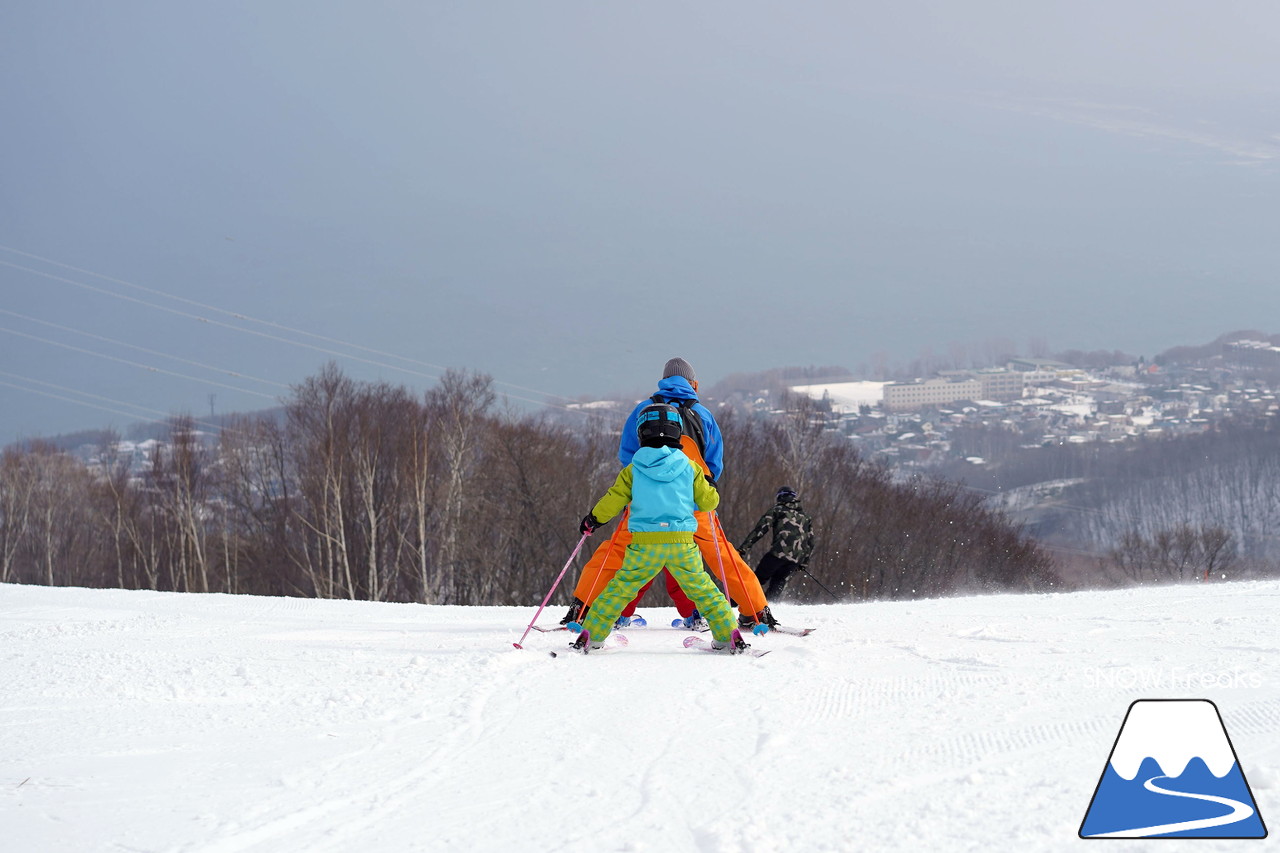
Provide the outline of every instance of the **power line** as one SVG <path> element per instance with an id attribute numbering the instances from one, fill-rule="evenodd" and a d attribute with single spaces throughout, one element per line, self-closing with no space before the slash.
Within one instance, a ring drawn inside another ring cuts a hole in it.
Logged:
<path id="1" fill-rule="evenodd" d="M 93 398 L 118 405 L 130 406 L 146 412 L 154 413 L 156 410 L 131 403 L 107 397 L 28 377 L 6 371 L 0 371 L 0 375 L 19 380 L 66 392 Z M 36 389 L 21 388 L 20 390 L 36 391 Z M 83 402 L 81 401 L 68 400 L 72 402 Z"/>
<path id="2" fill-rule="evenodd" d="M 213 380 L 188 375 L 96 352 L 79 347 L 6 328 L 0 326 L 0 331 L 55 346 L 140 368 L 152 372 L 217 386 L 242 393 L 274 400 L 278 399 L 266 393 L 240 388 Z"/>
<path id="3" fill-rule="evenodd" d="M 0 385 L 49 398 L 124 416 L 136 421 L 141 417 L 139 414 L 82 400 L 75 399 L 37 389 L 20 386 L 0 379 Z M 171 413 L 162 412 L 122 401 L 113 401 L 118 405 L 128 406 L 143 411 L 148 411 L 160 415 L 162 419 L 171 417 Z M 219 426 L 193 420 L 194 424 L 207 427 L 213 430 L 221 430 Z M 72 390 L 71 393 L 86 393 Z"/>
<path id="4" fill-rule="evenodd" d="M 0 385 L 53 399 L 93 408 L 124 416 L 136 420 L 141 416 L 136 412 L 129 412 L 93 403 L 83 400 L 79 400 L 40 390 L 14 384 L 0 379 Z M 120 401 L 114 401 L 118 405 L 130 406 L 140 409 L 144 408 Z M 11 376 L 14 374 L 4 373 L 4 375 Z M 26 381 L 39 381 L 37 380 L 27 380 L 21 376 Z M 83 393 L 81 392 L 71 391 L 71 393 Z"/>
<path id="5" fill-rule="evenodd" d="M 211 325 L 247 334 L 344 358 L 349 358 L 376 366 L 399 370 L 416 375 L 434 379 L 438 377 L 401 367 L 358 357 L 342 352 L 295 341 L 275 335 L 248 329 L 158 304 L 46 272 L 0 260 L 0 265 L 41 276 L 92 291 Z"/>
<path id="6" fill-rule="evenodd" d="M 0 375 L 64 392 L 91 398 L 118 406 L 128 406 L 148 415 L 127 412 L 93 403 L 18 385 L 0 380 L 0 385 L 58 400 L 126 416 L 132 419 L 149 416 L 158 416 L 157 420 L 166 420 L 174 416 L 173 412 L 168 412 L 48 382 L 0 370 Z M 244 431 L 209 421 L 204 421 L 191 417 L 191 423 L 218 432 L 240 433 Z"/>
<path id="7" fill-rule="evenodd" d="M 252 335 L 269 340 L 438 381 L 439 377 L 398 365 L 378 361 L 209 318 L 4 260 L 0 260 L 0 265 L 210 325 Z M 170 299 L 243 322 L 248 322 L 441 371 L 448 370 L 442 366 L 324 336 L 209 305 L 6 246 L 0 246 L 1 250 L 79 273 L 92 276 L 145 293 Z M 7 310 L 0 311 L 9 316 L 163 358 L 169 359 L 233 377 L 286 389 L 292 387 L 286 384 L 245 374 Z M 105 354 L 8 328 L 0 328 L 2 332 L 156 373 L 274 400 L 279 399 L 270 395 Z M 6 387 L 134 418 L 139 416 L 121 410 L 5 382 Z M 102 397 L 20 376 L 26 381 L 60 389 L 69 393 L 89 396 L 167 417 L 167 413 L 134 404 Z M 509 394 L 511 399 L 586 414 L 581 408 Z M 496 384 L 542 394 L 546 392 L 495 380 Z M 217 430 L 217 425 L 205 424 Z"/>
<path id="8" fill-rule="evenodd" d="M 442 372 L 448 369 L 444 366 L 353 343 L 254 317 L 246 313 L 231 311 L 113 277 L 6 246 L 0 245 L 1 250 L 117 284 L 149 294 L 166 298 L 225 316 L 387 358 L 392 358 Z M 354 359 L 373 365 L 434 379 L 439 377 L 395 365 L 369 360 L 244 328 L 221 323 L 103 289 L 4 261 L 0 261 L 2 265 L 40 275 L 81 287 L 187 317 L 326 353 Z M 495 379 L 495 384 L 523 391 L 568 400 L 572 398 Z M 545 401 L 533 400 L 515 395 L 507 395 L 527 402 L 545 404 Z"/>
<path id="9" fill-rule="evenodd" d="M 342 358 L 435 380 L 440 377 L 409 368 L 377 361 L 322 347 L 234 325 L 154 303 L 39 270 L 0 260 L 0 266 L 5 266 L 148 307 L 207 324 Z M 580 412 L 580 410 L 569 406 L 556 404 L 508 393 L 507 397 L 529 403 L 563 409 L 567 411 Z"/>
<path id="10" fill-rule="evenodd" d="M 56 329 L 73 333 L 115 345 L 133 349 L 150 355 L 154 355 L 238 378 L 242 378 L 285 389 L 290 389 L 288 385 L 270 380 L 256 377 L 158 351 L 81 330 L 32 317 L 4 309 L 0 309 L 0 313 Z"/>
<path id="11" fill-rule="evenodd" d="M 448 369 L 443 366 L 371 348 L 291 327 L 272 321 L 264 320 L 239 312 L 231 311 L 194 300 L 58 261 L 5 246 L 0 246 L 0 250 L 6 251 L 76 272 L 92 276 L 152 295 L 166 298 L 208 311 L 304 336 L 386 357 L 396 358 L 408 362 L 442 371 Z"/>

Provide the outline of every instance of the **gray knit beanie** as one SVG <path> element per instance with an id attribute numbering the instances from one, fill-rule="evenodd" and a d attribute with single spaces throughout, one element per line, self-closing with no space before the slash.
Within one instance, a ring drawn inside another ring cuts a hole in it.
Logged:
<path id="1" fill-rule="evenodd" d="M 695 381 L 696 377 L 693 367 L 684 359 L 676 356 L 665 363 L 662 379 L 674 376 L 680 376 L 691 382 Z"/>

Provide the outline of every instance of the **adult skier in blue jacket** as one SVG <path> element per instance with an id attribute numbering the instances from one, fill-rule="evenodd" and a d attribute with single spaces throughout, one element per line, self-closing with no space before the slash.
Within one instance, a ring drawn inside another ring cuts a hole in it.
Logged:
<path id="1" fill-rule="evenodd" d="M 667 361 L 656 393 L 636 406 L 625 421 L 619 444 L 618 459 L 624 466 L 630 464 L 640 445 L 636 429 L 639 413 L 654 403 L 669 403 L 677 407 L 684 425 L 679 447 L 715 485 L 723 472 L 723 437 L 713 414 L 698 401 L 696 379 L 692 366 L 681 357 Z M 711 512 L 696 512 L 698 523 L 695 540 L 706 564 L 717 577 L 723 572 L 730 596 L 739 607 L 739 625 L 745 629 L 764 630 L 756 626 L 772 627 L 776 623 L 768 607 L 768 601 L 756 575 L 729 542 L 717 517 Z M 621 566 L 630 535 L 626 524 L 620 524 L 612 537 L 598 548 L 584 568 L 574 592 L 575 601 L 561 622 L 581 621 L 582 614 Z M 679 586 L 672 582 L 667 587 L 683 617 L 691 617 L 693 604 L 682 597 Z M 622 615 L 629 616 L 635 602 Z"/>

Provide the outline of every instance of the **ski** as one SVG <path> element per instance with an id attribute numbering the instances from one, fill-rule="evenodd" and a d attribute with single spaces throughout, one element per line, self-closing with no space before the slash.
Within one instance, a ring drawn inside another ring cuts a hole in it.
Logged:
<path id="1" fill-rule="evenodd" d="M 733 653 L 729 647 L 719 649 L 714 647 L 711 641 L 699 636 L 690 636 L 683 640 L 684 647 L 697 649 L 720 654 L 729 654 Z M 756 657 L 761 657 L 768 654 L 771 650 L 762 650 L 748 647 L 735 653 Z"/>
<path id="2" fill-rule="evenodd" d="M 795 636 L 806 636 L 815 631 L 817 628 L 796 628 L 788 626 L 777 625 L 769 629 L 768 633 L 775 632 Z M 710 631 L 710 625 L 703 627 L 699 627 L 692 629 L 702 633 L 706 633 Z M 675 627 L 675 622 L 672 626 Z"/>
<path id="3" fill-rule="evenodd" d="M 788 626 L 777 625 L 770 628 L 770 632 L 776 632 L 789 635 L 798 636 L 806 636 L 816 630 L 815 628 L 796 628 Z"/>
<path id="4" fill-rule="evenodd" d="M 621 628 L 642 628 L 647 626 L 647 620 L 639 616 L 634 616 L 625 624 L 616 624 L 614 629 Z M 545 633 L 570 630 L 567 625 L 560 625 L 549 627 L 534 625 L 532 629 Z"/>
<path id="5" fill-rule="evenodd" d="M 606 637 L 604 648 L 594 649 L 589 649 L 586 653 L 573 648 L 572 644 L 566 649 L 558 651 L 550 651 L 549 655 L 556 658 L 562 654 L 596 654 L 602 652 L 612 651 L 626 647 L 629 643 L 627 637 L 619 633 L 615 632 Z"/>

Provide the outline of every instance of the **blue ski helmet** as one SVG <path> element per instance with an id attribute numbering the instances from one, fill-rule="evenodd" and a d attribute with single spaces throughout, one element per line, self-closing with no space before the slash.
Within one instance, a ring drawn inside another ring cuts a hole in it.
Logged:
<path id="1" fill-rule="evenodd" d="M 678 447 L 683 433 L 682 423 L 677 407 L 666 403 L 653 403 L 646 406 L 638 413 L 636 422 L 637 436 L 642 446 L 653 447 L 665 446 Z"/>

